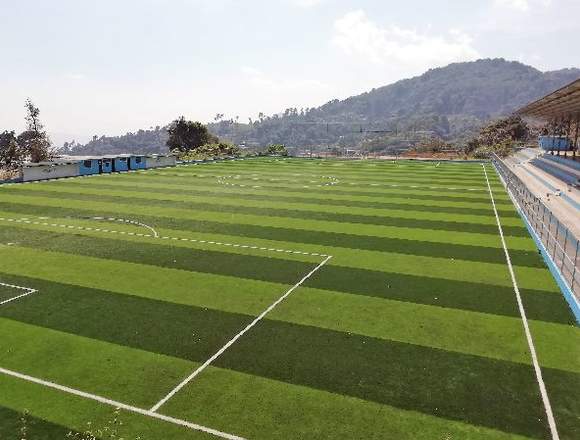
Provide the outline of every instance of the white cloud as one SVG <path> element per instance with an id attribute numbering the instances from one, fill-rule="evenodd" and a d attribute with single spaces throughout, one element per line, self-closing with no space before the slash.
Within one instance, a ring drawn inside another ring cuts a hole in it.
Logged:
<path id="1" fill-rule="evenodd" d="M 415 72 L 432 67 L 446 65 L 452 62 L 472 60 L 479 57 L 479 53 L 472 45 L 471 37 L 459 29 L 450 30 L 446 35 L 432 35 L 393 25 L 381 27 L 369 19 L 364 11 L 358 10 L 347 13 L 334 23 L 335 33 L 332 40 L 333 44 L 349 55 L 360 57 L 378 65 L 395 65 Z"/>
<path id="2" fill-rule="evenodd" d="M 291 0 L 294 5 L 299 7 L 308 9 L 319 5 L 325 1 L 326 0 Z"/>
<path id="3" fill-rule="evenodd" d="M 500 8 L 509 9 L 522 12 L 527 12 L 538 7 L 545 8 L 551 6 L 553 0 L 494 0 L 494 7 Z"/>
<path id="4" fill-rule="evenodd" d="M 275 79 L 265 74 L 260 70 L 256 68 L 248 66 L 244 66 L 241 70 L 249 84 L 271 92 L 283 92 L 297 90 L 303 91 L 310 89 L 323 89 L 328 87 L 327 84 L 317 80 L 309 79 Z"/>

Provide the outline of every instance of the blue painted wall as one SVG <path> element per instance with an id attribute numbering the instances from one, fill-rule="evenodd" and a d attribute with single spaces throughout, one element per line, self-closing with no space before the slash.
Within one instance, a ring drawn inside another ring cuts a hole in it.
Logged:
<path id="1" fill-rule="evenodd" d="M 132 156 L 130 159 L 130 169 L 134 170 L 139 169 L 145 169 L 146 167 L 146 161 L 144 156 Z"/>
<path id="2" fill-rule="evenodd" d="M 571 143 L 569 139 L 565 137 L 555 136 L 541 136 L 538 138 L 538 142 L 541 149 L 548 151 L 568 151 L 571 147 Z"/>
<path id="3" fill-rule="evenodd" d="M 113 161 L 110 159 L 102 159 L 101 162 L 101 172 L 104 173 L 111 173 L 113 170 Z"/>
<path id="4" fill-rule="evenodd" d="M 98 159 L 90 159 L 88 160 L 84 160 L 79 162 L 79 175 L 84 175 L 99 174 L 100 172 L 99 162 Z"/>
<path id="5" fill-rule="evenodd" d="M 129 158 L 115 158 L 114 161 L 114 171 L 128 171 L 129 169 Z"/>

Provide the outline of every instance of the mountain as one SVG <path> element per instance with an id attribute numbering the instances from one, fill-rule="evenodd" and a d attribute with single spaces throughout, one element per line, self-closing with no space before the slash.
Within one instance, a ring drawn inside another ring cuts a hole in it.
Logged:
<path id="1" fill-rule="evenodd" d="M 316 146 L 323 148 L 334 146 L 346 147 L 359 146 L 382 149 L 386 146 L 405 146 L 421 138 L 436 136 L 448 141 L 461 142 L 471 136 L 487 121 L 511 113 L 516 109 L 580 77 L 580 69 L 574 68 L 544 72 L 518 62 L 509 61 L 499 58 L 452 64 L 442 68 L 432 69 L 419 76 L 407 79 L 342 100 L 333 100 L 317 108 L 301 110 L 290 108 L 278 115 L 264 116 L 249 124 L 237 123 L 230 119 L 208 124 L 210 131 L 222 138 L 241 144 L 263 146 L 274 143 L 282 143 L 292 147 Z M 88 150 L 92 154 L 106 146 L 106 152 L 112 152 L 110 148 L 126 149 L 138 145 L 134 140 L 136 133 L 119 138 L 101 138 L 82 147 L 83 153 Z M 141 147 L 159 151 L 164 146 L 155 144 L 155 139 L 163 140 L 159 133 L 152 133 L 153 142 Z M 146 138 L 149 131 L 145 130 L 140 136 Z"/>

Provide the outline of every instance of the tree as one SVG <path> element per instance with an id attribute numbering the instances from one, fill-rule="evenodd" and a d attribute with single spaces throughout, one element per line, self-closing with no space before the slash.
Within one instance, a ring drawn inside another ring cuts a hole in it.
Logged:
<path id="1" fill-rule="evenodd" d="M 13 131 L 5 131 L 0 134 L 0 168 L 11 170 L 20 166 L 24 159 L 25 154 L 18 143 Z"/>
<path id="2" fill-rule="evenodd" d="M 34 105 L 30 99 L 27 99 L 25 105 L 27 112 L 25 119 L 27 123 L 27 130 L 17 136 L 17 141 L 19 146 L 27 157 L 29 157 L 31 162 L 38 162 L 50 159 L 53 155 L 51 142 L 39 118 L 39 109 Z"/>
<path id="3" fill-rule="evenodd" d="M 266 151 L 266 154 L 276 155 L 287 156 L 288 152 L 285 146 L 280 144 L 273 144 L 268 147 Z"/>
<path id="4" fill-rule="evenodd" d="M 206 126 L 199 122 L 188 121 L 182 116 L 170 124 L 167 130 L 169 135 L 169 137 L 166 143 L 171 150 L 177 150 L 181 152 L 186 152 L 197 149 L 204 144 L 214 143 L 218 141 L 217 137 L 216 137 L 209 132 Z"/>

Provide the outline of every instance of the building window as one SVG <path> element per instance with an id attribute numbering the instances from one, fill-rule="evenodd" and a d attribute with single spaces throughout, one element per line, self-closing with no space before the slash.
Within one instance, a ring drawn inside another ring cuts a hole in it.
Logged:
<path id="1" fill-rule="evenodd" d="M 87 168 L 91 168 L 92 166 L 92 161 L 90 160 L 86 160 L 83 162 L 83 166 Z"/>

